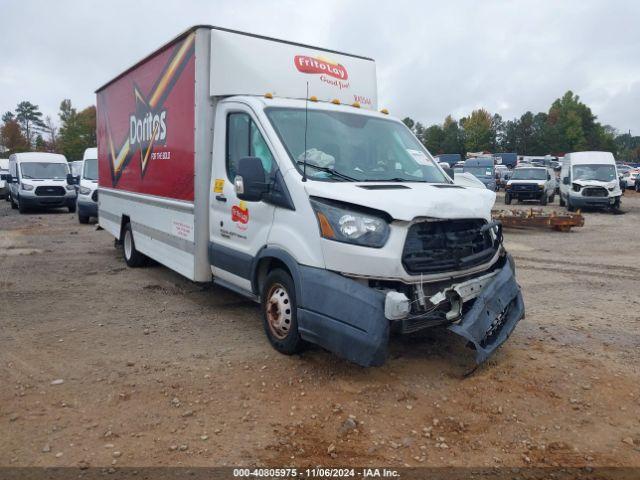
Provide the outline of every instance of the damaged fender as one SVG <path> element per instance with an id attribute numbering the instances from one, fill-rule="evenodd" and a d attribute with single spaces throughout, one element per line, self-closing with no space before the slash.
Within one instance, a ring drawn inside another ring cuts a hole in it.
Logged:
<path id="1" fill-rule="evenodd" d="M 449 330 L 465 338 L 475 346 L 476 352 L 476 362 L 479 364 L 485 361 L 510 336 L 516 325 L 524 316 L 525 312 L 523 298 L 519 286 L 516 281 L 511 258 L 509 258 L 500 271 L 477 297 L 472 307 L 458 323 L 448 326 Z"/>

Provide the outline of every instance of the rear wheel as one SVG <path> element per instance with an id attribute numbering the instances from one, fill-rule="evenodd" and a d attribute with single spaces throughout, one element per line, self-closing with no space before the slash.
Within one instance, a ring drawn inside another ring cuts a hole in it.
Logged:
<path id="1" fill-rule="evenodd" d="M 143 254 L 136 250 L 132 229 L 130 223 L 127 223 L 124 228 L 124 232 L 122 244 L 123 244 L 123 253 L 126 264 L 132 268 L 142 267 L 146 262 L 147 257 Z"/>
<path id="2" fill-rule="evenodd" d="M 548 199 L 547 193 L 545 192 L 544 191 L 540 199 L 540 205 L 543 205 L 541 206 L 547 205 Z"/>
<path id="3" fill-rule="evenodd" d="M 265 280 L 261 301 L 263 321 L 265 332 L 272 346 L 281 353 L 291 355 L 300 351 L 304 348 L 304 343 L 298 331 L 296 294 L 293 281 L 290 275 L 282 269 L 275 269 L 268 274 Z"/>

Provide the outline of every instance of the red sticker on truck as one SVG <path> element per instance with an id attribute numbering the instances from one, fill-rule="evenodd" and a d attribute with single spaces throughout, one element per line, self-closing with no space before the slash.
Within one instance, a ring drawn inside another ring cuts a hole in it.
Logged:
<path id="1" fill-rule="evenodd" d="M 309 74 L 325 74 L 341 80 L 348 80 L 348 73 L 345 67 L 338 63 L 319 57 L 312 57 L 301 55 L 294 56 L 294 63 L 298 71 Z"/>
<path id="2" fill-rule="evenodd" d="M 194 158 L 195 32 L 179 42 L 146 60 L 98 92 L 97 105 L 98 109 L 97 124 L 100 186 L 182 200 L 194 201 Z"/>
<path id="3" fill-rule="evenodd" d="M 247 206 L 239 205 L 234 205 L 231 210 L 232 216 L 232 221 L 237 222 L 243 224 L 247 224 L 249 220 L 249 212 Z"/>

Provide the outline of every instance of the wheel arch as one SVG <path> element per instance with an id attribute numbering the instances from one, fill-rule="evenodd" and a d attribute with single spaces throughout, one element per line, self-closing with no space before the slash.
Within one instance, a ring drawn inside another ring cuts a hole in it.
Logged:
<path id="1" fill-rule="evenodd" d="M 282 249 L 273 247 L 264 247 L 254 259 L 252 266 L 252 272 L 251 281 L 253 294 L 260 296 L 262 287 L 265 279 L 269 272 L 276 268 L 280 268 L 288 272 L 294 283 L 297 298 L 301 298 L 301 292 L 302 284 L 298 264 L 291 254 Z"/>

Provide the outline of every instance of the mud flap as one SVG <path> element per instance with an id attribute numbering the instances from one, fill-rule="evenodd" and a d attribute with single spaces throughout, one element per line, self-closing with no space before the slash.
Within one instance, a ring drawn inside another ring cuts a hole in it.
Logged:
<path id="1" fill-rule="evenodd" d="M 389 335 L 389 322 L 384 315 L 384 294 L 333 272 L 315 268 L 299 266 L 300 280 L 297 317 L 299 330 L 303 339 L 319 345 L 344 358 L 362 366 L 381 366 L 386 360 Z"/>
<path id="2" fill-rule="evenodd" d="M 524 316 L 524 303 L 520 288 L 517 283 L 510 262 L 506 262 L 501 270 L 485 288 L 476 299 L 472 307 L 463 317 L 461 321 L 447 328 L 453 332 L 465 338 L 475 346 L 476 352 L 476 362 L 479 364 L 483 362 L 510 336 L 516 325 Z"/>

